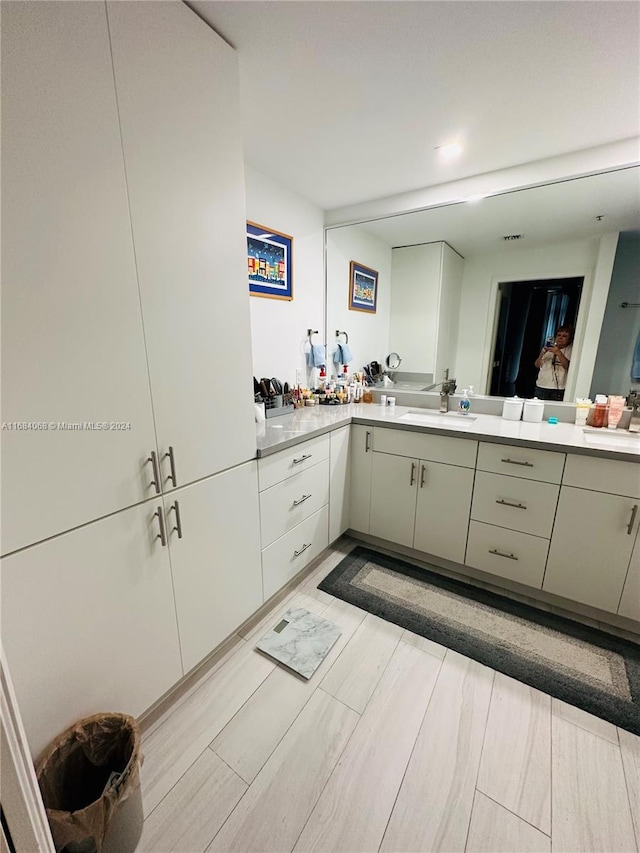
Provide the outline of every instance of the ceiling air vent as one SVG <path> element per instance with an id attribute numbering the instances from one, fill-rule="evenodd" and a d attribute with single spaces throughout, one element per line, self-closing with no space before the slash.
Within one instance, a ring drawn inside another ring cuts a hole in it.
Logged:
<path id="1" fill-rule="evenodd" d="M 516 234 L 512 235 L 504 235 L 502 239 L 505 241 L 513 241 L 522 239 L 523 235 L 521 234 Z"/>

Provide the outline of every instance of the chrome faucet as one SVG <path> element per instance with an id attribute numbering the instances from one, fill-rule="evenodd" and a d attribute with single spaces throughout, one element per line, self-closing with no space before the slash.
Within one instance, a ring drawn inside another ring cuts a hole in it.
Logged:
<path id="1" fill-rule="evenodd" d="M 449 409 L 449 396 L 454 393 L 456 388 L 456 379 L 448 379 L 449 371 L 447 368 L 444 374 L 444 378 L 441 384 L 440 399 L 440 413 L 447 413 Z"/>
<path id="2" fill-rule="evenodd" d="M 629 398 L 629 402 L 632 407 L 631 416 L 628 429 L 632 432 L 640 433 L 640 398 L 636 393 L 632 393 Z"/>

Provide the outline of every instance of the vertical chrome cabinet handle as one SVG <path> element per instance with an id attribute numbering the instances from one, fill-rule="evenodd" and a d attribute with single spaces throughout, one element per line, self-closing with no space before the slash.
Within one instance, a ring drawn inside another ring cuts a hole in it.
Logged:
<path id="1" fill-rule="evenodd" d="M 309 544 L 304 544 L 302 548 L 299 550 L 295 550 L 294 553 L 294 557 L 296 557 L 300 555 L 311 546 L 312 543 L 307 543 Z"/>
<path id="2" fill-rule="evenodd" d="M 170 474 L 167 480 L 171 480 L 173 486 L 176 487 L 177 485 L 177 478 L 176 473 L 174 451 L 173 446 L 169 446 L 168 451 L 165 455 L 165 458 L 169 457 L 170 467 Z"/>
<path id="3" fill-rule="evenodd" d="M 152 450 L 150 455 L 145 462 L 151 463 L 154 477 L 149 483 L 155 487 L 156 494 L 161 494 L 161 481 L 157 455 L 155 451 Z"/>
<path id="4" fill-rule="evenodd" d="M 181 518 L 179 504 L 178 500 L 175 500 L 170 509 L 174 511 L 175 513 L 176 526 L 171 529 L 176 531 L 180 540 L 183 535 L 181 522 Z"/>
<path id="5" fill-rule="evenodd" d="M 371 448 L 370 441 L 371 433 L 368 431 L 366 431 L 365 446 L 365 452 L 369 452 Z"/>
<path id="6" fill-rule="evenodd" d="M 161 544 L 163 547 L 167 545 L 166 535 L 166 531 L 164 517 L 162 509 L 162 506 L 159 506 L 154 514 L 158 518 L 159 528 L 159 532 L 155 538 L 161 540 Z"/>
<path id="7" fill-rule="evenodd" d="M 632 507 L 631 517 L 627 529 L 627 534 L 631 535 L 638 509 L 638 503 Z"/>
<path id="8" fill-rule="evenodd" d="M 416 463 L 412 462 L 411 466 L 410 481 L 410 486 L 414 485 Z"/>
<path id="9" fill-rule="evenodd" d="M 421 468 L 420 487 L 421 488 L 425 487 L 424 486 L 425 477 L 426 471 L 426 465 L 422 464 Z"/>

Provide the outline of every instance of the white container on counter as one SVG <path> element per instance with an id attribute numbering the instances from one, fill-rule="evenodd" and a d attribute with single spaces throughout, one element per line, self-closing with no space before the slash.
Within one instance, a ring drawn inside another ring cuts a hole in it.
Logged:
<path id="1" fill-rule="evenodd" d="M 523 400 L 517 397 L 505 399 L 502 412 L 502 418 L 508 420 L 519 421 L 522 415 L 523 409 Z"/>
<path id="2" fill-rule="evenodd" d="M 523 420 L 527 422 L 538 423 L 542 422 L 544 411 L 544 401 L 533 398 L 533 399 L 524 401 Z"/>

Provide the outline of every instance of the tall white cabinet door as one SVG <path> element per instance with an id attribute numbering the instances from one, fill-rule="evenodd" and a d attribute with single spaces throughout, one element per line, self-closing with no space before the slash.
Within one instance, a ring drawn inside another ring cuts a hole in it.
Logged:
<path id="1" fill-rule="evenodd" d="M 257 476 L 257 463 L 253 461 L 164 496 L 182 658 L 185 673 L 194 667 L 263 603 Z"/>
<path id="2" fill-rule="evenodd" d="M 346 426 L 330 433 L 330 438 L 329 533 L 329 543 L 333 542 L 349 527 L 350 507 L 350 467 L 349 463 L 350 427 Z"/>
<path id="3" fill-rule="evenodd" d="M 460 563 L 464 563 L 474 479 L 474 473 L 472 469 L 420 460 L 420 464 L 414 540 L 413 547 L 418 550 Z"/>
<path id="4" fill-rule="evenodd" d="M 145 462 L 155 444 L 152 414 L 105 7 L 99 3 L 51 3 L 13 2 L 2 7 L 2 224 L 3 232 L 2 283 L 2 421 L 36 425 L 32 429 L 6 427 L 2 432 L 2 553 L 7 553 L 152 496 L 151 469 Z M 107 422 L 109 429 L 85 429 L 85 422 Z M 110 428 L 116 421 L 125 428 Z"/>
<path id="5" fill-rule="evenodd" d="M 638 526 L 638 512 L 632 513 L 638 499 L 589 491 L 584 489 L 562 486 L 543 584 L 543 590 L 610 612 L 617 612 Z M 591 535 L 588 528 L 591 518 L 597 521 L 598 536 Z"/>
<path id="6" fill-rule="evenodd" d="M 254 458 L 256 446 L 253 402 L 248 284 L 246 277 L 246 225 L 242 140 L 240 124 L 237 55 L 182 2 L 160 2 L 113 2 L 107 3 L 134 238 L 159 449 L 163 458 L 165 487 L 169 486 L 168 446 L 174 447 L 177 484 L 182 485 Z"/>
<path id="7" fill-rule="evenodd" d="M 636 541 L 633 549 L 629 566 L 618 610 L 618 614 L 640 622 L 640 528 L 636 536 Z"/>
<path id="8" fill-rule="evenodd" d="M 352 425 L 350 440 L 350 527 L 354 530 L 365 533 L 369 533 L 372 465 L 373 453 L 372 449 L 373 429 L 362 425 Z"/>
<path id="9" fill-rule="evenodd" d="M 182 676 L 168 549 L 160 544 L 157 511 L 160 501 L 150 501 L 4 558 L 2 562 L 2 636 L 31 750 L 34 757 L 57 734 L 82 716 L 112 710 L 139 716 Z"/>
<path id="10" fill-rule="evenodd" d="M 417 460 L 383 453 L 373 453 L 372 469 L 370 529 L 371 534 L 393 542 L 411 547 L 413 543 L 415 514 L 416 510 L 416 495 L 419 465 Z"/>

